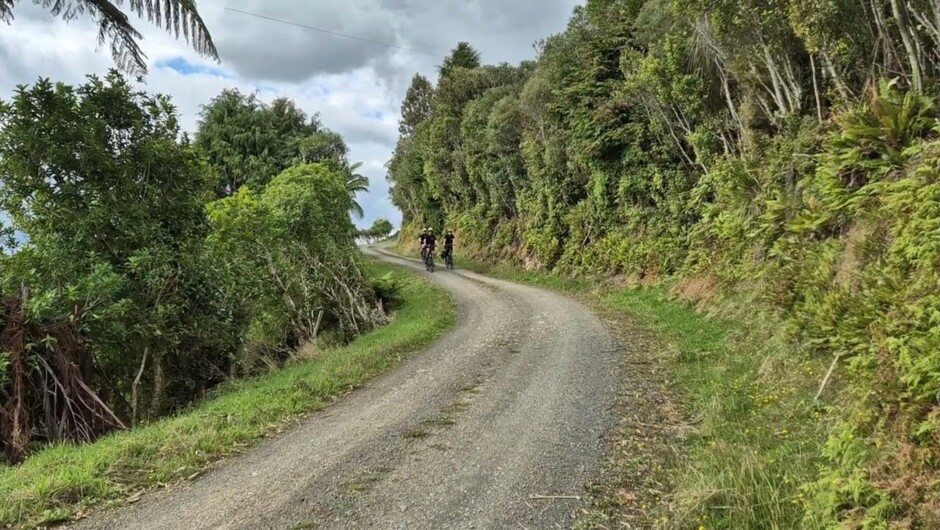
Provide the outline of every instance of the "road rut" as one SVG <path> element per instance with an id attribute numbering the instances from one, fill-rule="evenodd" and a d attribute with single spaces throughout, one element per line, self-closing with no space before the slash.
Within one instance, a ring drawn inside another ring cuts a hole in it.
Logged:
<path id="1" fill-rule="evenodd" d="M 428 277 L 451 292 L 458 305 L 458 324 L 435 344 L 279 436 L 214 469 L 190 484 L 145 495 L 137 504 L 96 514 L 76 525 L 76 529 L 252 529 L 339 528 L 440 529 L 569 528 L 583 500 L 582 486 L 598 474 L 604 451 L 604 435 L 615 420 L 613 412 L 620 372 L 618 348 L 600 320 L 577 302 L 556 293 L 464 272 L 439 270 Z M 422 270 L 420 263 L 368 248 L 365 252 L 391 263 Z"/>

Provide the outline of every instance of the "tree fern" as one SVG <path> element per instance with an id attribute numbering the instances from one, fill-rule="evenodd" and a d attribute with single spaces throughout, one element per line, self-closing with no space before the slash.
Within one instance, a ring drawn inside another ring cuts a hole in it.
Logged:
<path id="1" fill-rule="evenodd" d="M 87 14 L 95 17 L 98 22 L 98 46 L 108 43 L 114 60 L 120 69 L 135 76 L 144 76 L 147 72 L 146 55 L 137 42 L 143 37 L 133 26 L 127 14 L 120 8 L 125 4 L 125 0 L 33 0 L 35 4 L 40 5 L 65 21 L 70 21 Z M 180 34 L 199 54 L 218 60 L 218 54 L 208 30 L 197 11 L 194 0 L 128 0 L 129 11 L 153 23 L 178 38 Z M 0 20 L 10 23 L 14 19 L 13 7 L 19 0 L 0 0 Z"/>
<path id="2" fill-rule="evenodd" d="M 356 172 L 362 166 L 362 162 L 356 162 L 349 167 L 346 179 L 346 187 L 349 194 L 352 199 L 351 211 L 360 219 L 364 217 L 364 211 L 361 205 L 355 199 L 355 195 L 359 192 L 364 192 L 368 190 L 369 182 L 369 178 Z"/>

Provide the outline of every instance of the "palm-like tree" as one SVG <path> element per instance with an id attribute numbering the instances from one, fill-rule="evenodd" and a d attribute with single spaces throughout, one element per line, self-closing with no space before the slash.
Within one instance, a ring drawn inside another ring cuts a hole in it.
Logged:
<path id="1" fill-rule="evenodd" d="M 356 172 L 364 164 L 361 162 L 356 162 L 348 168 L 346 178 L 346 187 L 352 201 L 351 211 L 360 219 L 364 217 L 364 211 L 361 205 L 355 199 L 356 192 L 363 192 L 368 190 L 369 178 Z"/>
<path id="2" fill-rule="evenodd" d="M 98 45 L 108 42 L 112 55 L 119 69 L 132 75 L 141 76 L 147 74 L 146 57 L 138 42 L 142 35 L 132 26 L 127 14 L 120 9 L 125 0 L 33 0 L 34 3 L 50 10 L 52 14 L 68 21 L 87 15 L 95 17 L 99 24 Z M 152 22 L 157 26 L 178 36 L 182 32 L 184 38 L 199 54 L 218 60 L 218 54 L 207 29 L 196 9 L 195 0 L 128 0 L 129 11 Z M 13 6 L 21 0 L 0 0 L 0 20 L 10 23 L 13 19 Z"/>

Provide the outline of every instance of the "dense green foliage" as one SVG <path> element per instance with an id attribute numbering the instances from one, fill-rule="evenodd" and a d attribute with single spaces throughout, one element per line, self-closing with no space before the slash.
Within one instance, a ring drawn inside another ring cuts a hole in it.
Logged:
<path id="1" fill-rule="evenodd" d="M 208 208 L 209 221 L 213 229 L 208 240 L 214 258 L 218 259 L 224 293 L 246 311 L 250 322 L 247 339 L 257 345 L 294 347 L 315 337 L 320 325 L 325 324 L 349 336 L 359 333 L 361 325 L 367 327 L 382 318 L 371 314 L 370 293 L 358 265 L 358 251 L 353 244 L 355 233 L 351 224 L 334 222 L 347 215 L 351 202 L 343 180 L 328 168 L 318 164 L 291 167 L 273 179 L 258 197 L 249 187 L 243 187 L 233 196 L 211 203 Z"/>
<path id="2" fill-rule="evenodd" d="M 0 256 L 0 439 L 8 459 L 22 460 L 33 441 L 90 440 L 102 432 L 150 420 L 191 402 L 222 381 L 285 361 L 290 350 L 327 331 L 334 340 L 345 341 L 386 320 L 363 270 L 348 212 L 355 209 L 353 195 L 365 185 L 347 162 L 343 139 L 311 121 L 288 100 L 277 100 L 270 107 L 228 91 L 209 104 L 194 145 L 180 131 L 176 112 L 168 98 L 135 91 L 118 73 L 73 87 L 41 80 L 31 87 L 20 87 L 10 103 L 0 102 L 0 207 L 10 217 L 8 231 L 16 231 Z"/>
<path id="3" fill-rule="evenodd" d="M 369 179 L 357 172 L 363 163 L 349 163 L 347 146 L 341 135 L 326 128 L 315 114 L 310 118 L 289 99 L 277 98 L 269 106 L 253 95 L 246 95 L 234 89 L 224 91 L 203 107 L 195 142 L 218 173 L 216 192 L 220 198 L 234 194 L 243 184 L 259 190 L 280 172 L 295 165 L 314 163 L 326 164 L 345 174 L 347 191 L 352 199 L 350 210 L 361 219 L 364 212 L 355 199 L 355 195 L 368 189 Z"/>
<path id="4" fill-rule="evenodd" d="M 452 227 L 467 250 L 557 272 L 612 274 L 649 282 L 667 278 L 698 279 L 724 293 L 751 292 L 756 304 L 777 317 L 795 348 L 832 367 L 834 375 L 821 395 L 834 426 L 824 447 L 810 449 L 817 465 L 802 465 L 800 499 L 776 499 L 782 505 L 756 520 L 700 494 L 696 512 L 721 527 L 787 527 L 797 518 L 807 527 L 937 527 L 940 502 L 940 409 L 935 398 L 940 381 L 940 183 L 940 112 L 936 105 L 940 75 L 940 15 L 929 1 L 819 2 L 800 0 L 777 2 L 662 0 L 591 0 L 575 11 L 566 31 L 543 42 L 536 64 L 467 67 L 455 58 L 469 55 L 460 49 L 444 62 L 436 87 L 416 76 L 404 103 L 399 143 L 389 166 L 393 202 L 403 211 L 405 238 L 421 225 Z M 749 481 L 716 476 L 713 483 L 696 483 L 698 490 L 726 491 L 731 483 L 745 488 Z M 754 368 L 755 381 L 772 381 L 775 374 Z"/>
<path id="5" fill-rule="evenodd" d="M 219 179 L 217 190 L 220 196 L 229 196 L 246 184 L 254 188 L 262 187 L 280 172 L 295 164 L 331 161 L 346 165 L 347 148 L 341 136 L 325 128 L 316 115 L 310 119 L 288 99 L 278 98 L 269 105 L 261 101 L 254 95 L 246 95 L 234 89 L 224 91 L 203 107 L 194 143 L 203 150 L 211 164 L 218 169 Z"/>
<path id="6" fill-rule="evenodd" d="M 394 228 L 392 224 L 388 219 L 380 218 L 375 221 L 370 227 L 359 231 L 359 236 L 364 238 L 370 241 L 374 241 L 388 238 Z"/>

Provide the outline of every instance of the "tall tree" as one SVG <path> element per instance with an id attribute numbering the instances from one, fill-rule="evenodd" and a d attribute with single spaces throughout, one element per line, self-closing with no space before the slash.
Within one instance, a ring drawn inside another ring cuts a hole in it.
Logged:
<path id="1" fill-rule="evenodd" d="M 441 78 L 445 77 L 456 68 L 466 68 L 470 69 L 479 67 L 481 65 L 479 52 L 475 49 L 467 42 L 461 40 L 449 55 L 438 68 L 439 74 Z"/>
<path id="2" fill-rule="evenodd" d="M 205 153 L 218 174 L 217 194 L 222 197 L 231 195 L 246 183 L 260 189 L 280 172 L 297 163 L 325 162 L 335 164 L 338 169 L 346 168 L 348 150 L 341 136 L 323 126 L 316 114 L 310 118 L 289 99 L 279 97 L 269 105 L 261 101 L 253 94 L 244 94 L 236 90 L 225 90 L 203 107 L 195 139 L 196 143 Z"/>
<path id="3" fill-rule="evenodd" d="M 415 128 L 429 117 L 431 112 L 431 100 L 433 93 L 433 87 L 427 78 L 416 73 L 412 80 L 401 106 L 401 118 L 399 124 L 399 131 L 400 137 L 410 138 L 414 136 Z"/>
<path id="4" fill-rule="evenodd" d="M 404 217 L 409 220 L 417 216 L 419 198 L 416 192 L 423 186 L 423 159 L 419 148 L 413 140 L 419 135 L 419 127 L 430 119 L 434 89 L 429 80 L 417 73 L 413 78 L 401 106 L 401 117 L 399 123 L 399 140 L 391 160 L 387 164 L 388 171 L 386 179 L 391 183 L 389 192 L 392 203 L 402 210 Z"/>
<path id="5" fill-rule="evenodd" d="M 65 21 L 70 21 L 87 14 L 98 20 L 99 31 L 98 36 L 99 45 L 108 40 L 113 60 L 121 70 L 132 75 L 141 76 L 147 73 L 146 55 L 137 42 L 143 37 L 131 23 L 127 14 L 120 9 L 125 0 L 34 0 L 34 4 L 40 4 Z M 184 39 L 199 53 L 217 60 L 218 54 L 208 30 L 198 12 L 194 0 L 130 0 L 130 12 L 153 23 L 178 37 L 182 31 Z M 0 0 L 0 20 L 10 23 L 14 18 L 13 9 L 19 0 Z"/>
<path id="6" fill-rule="evenodd" d="M 282 170 L 272 151 L 277 143 L 277 130 L 272 127 L 262 102 L 254 95 L 246 95 L 237 90 L 225 90 L 203 107 L 195 138 L 196 145 L 202 149 L 218 174 L 218 196 L 232 195 L 238 188 L 252 180 L 265 182 Z"/>
<path id="7" fill-rule="evenodd" d="M 296 145 L 299 157 L 298 162 L 303 164 L 310 163 L 327 162 L 332 161 L 343 166 L 347 164 L 348 149 L 342 136 L 317 124 L 316 131 L 298 138 Z"/>

